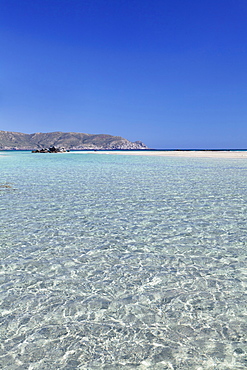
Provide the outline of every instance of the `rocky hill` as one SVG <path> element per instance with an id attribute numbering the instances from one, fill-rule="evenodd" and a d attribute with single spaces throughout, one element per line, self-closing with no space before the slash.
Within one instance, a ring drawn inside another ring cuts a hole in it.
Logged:
<path id="1" fill-rule="evenodd" d="M 98 134 L 94 135 L 92 134 L 68 132 L 68 133 L 61 132 L 39 133 L 28 134 L 16 132 L 4 131 L 0 131 L 0 150 L 32 150 L 51 147 L 63 147 L 71 150 L 96 149 L 100 150 L 129 149 L 147 149 L 147 146 L 140 141 L 132 142 L 121 137 L 103 134 Z"/>

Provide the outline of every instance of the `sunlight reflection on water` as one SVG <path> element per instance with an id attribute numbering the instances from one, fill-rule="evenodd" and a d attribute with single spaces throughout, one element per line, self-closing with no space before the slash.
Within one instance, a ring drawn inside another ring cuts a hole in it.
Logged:
<path id="1" fill-rule="evenodd" d="M 0 188 L 1 234 L 1 334 L 0 365 L 5 369 L 219 369 L 247 369 L 246 276 L 246 204 L 247 197 L 246 160 L 143 157 L 73 153 L 49 155 L 36 155 L 25 152 L 7 154 L 1 158 L 1 185 L 10 184 L 11 188 Z"/>

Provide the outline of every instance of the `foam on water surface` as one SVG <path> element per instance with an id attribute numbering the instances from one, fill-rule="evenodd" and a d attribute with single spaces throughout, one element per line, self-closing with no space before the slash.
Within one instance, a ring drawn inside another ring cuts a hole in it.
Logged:
<path id="1" fill-rule="evenodd" d="M 193 369 L 241 370 L 247 368 L 246 249 L 247 159 L 174 158 L 104 155 L 86 153 L 32 154 L 25 152 L 10 152 L 0 157 L 0 202 L 1 264 L 0 268 L 1 290 L 0 302 L 1 318 L 0 366 L 4 369 Z"/>

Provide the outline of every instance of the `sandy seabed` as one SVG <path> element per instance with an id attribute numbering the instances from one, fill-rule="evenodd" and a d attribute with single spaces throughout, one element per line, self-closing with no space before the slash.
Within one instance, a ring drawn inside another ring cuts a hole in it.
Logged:
<path id="1" fill-rule="evenodd" d="M 144 150 L 142 151 L 118 151 L 120 152 L 110 151 L 98 152 L 96 153 L 105 154 L 109 154 L 130 155 L 134 155 L 157 156 L 180 157 L 204 158 L 247 158 L 247 151 L 179 151 L 148 151 Z"/>

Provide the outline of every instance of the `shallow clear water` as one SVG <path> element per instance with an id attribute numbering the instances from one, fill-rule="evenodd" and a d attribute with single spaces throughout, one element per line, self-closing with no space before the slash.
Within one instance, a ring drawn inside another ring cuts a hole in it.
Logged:
<path id="1" fill-rule="evenodd" d="M 237 370 L 247 368 L 247 309 L 246 304 L 247 264 L 246 220 L 247 216 L 247 161 L 243 159 L 221 159 L 150 157 L 80 153 L 50 154 L 32 154 L 28 152 L 4 152 L 0 158 L 0 211 L 1 263 L 0 267 L 1 289 L 0 301 L 1 323 L 0 369 L 19 369 L 197 369 Z"/>

